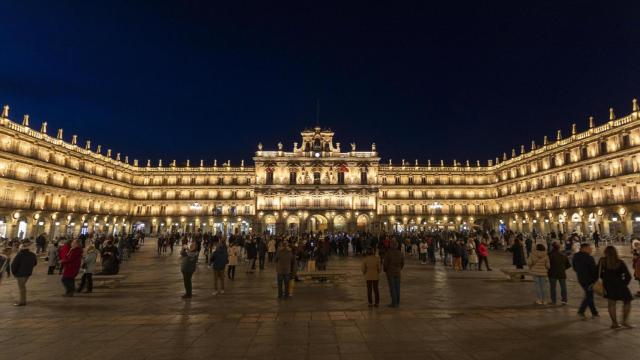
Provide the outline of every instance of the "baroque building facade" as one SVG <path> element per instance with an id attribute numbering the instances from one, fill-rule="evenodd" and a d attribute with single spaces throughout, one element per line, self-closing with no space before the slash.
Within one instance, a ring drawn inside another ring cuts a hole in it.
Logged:
<path id="1" fill-rule="evenodd" d="M 232 166 L 230 162 L 208 165 L 202 160 L 198 163 L 142 163 L 92 144 L 88 139 L 82 147 L 75 134 L 66 142 L 59 128 L 55 137 L 49 135 L 46 121 L 38 130 L 31 128 L 27 114 L 20 123 L 11 120 L 8 106 L 4 106 L 0 120 L 0 237 L 22 237 L 45 233 L 49 236 L 97 232 L 114 233 L 136 229 L 154 233 L 168 230 L 272 233 L 320 231 L 418 231 L 431 228 L 470 229 L 475 227 L 545 232 L 551 231 L 632 235 L 640 232 L 640 109 L 634 99 L 631 114 L 617 118 L 611 108 L 608 122 L 597 126 L 591 117 L 586 131 L 578 132 L 575 123 L 566 138 L 558 131 L 553 141 L 545 137 L 541 145 L 522 146 L 487 162 L 420 162 L 382 163 L 374 143 L 369 149 L 359 150 L 353 142 L 345 150 L 334 139 L 333 131 L 318 127 L 301 132 L 301 139 L 288 152 L 280 142 L 275 150 L 266 150 L 259 144 L 251 166 Z"/>

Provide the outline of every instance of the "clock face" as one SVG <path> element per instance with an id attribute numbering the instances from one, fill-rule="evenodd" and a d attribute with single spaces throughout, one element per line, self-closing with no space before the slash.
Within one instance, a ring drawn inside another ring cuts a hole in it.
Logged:
<path id="1" fill-rule="evenodd" d="M 320 153 L 318 152 L 317 152 L 313 155 L 318 158 L 320 157 Z"/>

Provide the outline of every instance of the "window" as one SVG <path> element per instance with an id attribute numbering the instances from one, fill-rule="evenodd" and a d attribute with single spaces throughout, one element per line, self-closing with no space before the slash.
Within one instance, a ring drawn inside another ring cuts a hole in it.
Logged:
<path id="1" fill-rule="evenodd" d="M 273 185 L 274 181 L 273 171 L 267 170 L 266 175 L 266 184 L 269 185 Z"/>
<path id="2" fill-rule="evenodd" d="M 338 184 L 343 185 L 345 182 L 345 176 L 344 172 L 338 172 L 338 178 L 337 176 L 338 182 Z"/>
<path id="3" fill-rule="evenodd" d="M 411 185 L 413 185 L 414 181 L 413 176 L 410 176 L 408 179 L 408 183 Z"/>
<path id="4" fill-rule="evenodd" d="M 400 185 L 401 184 L 400 179 L 399 175 L 398 177 L 397 175 L 395 178 L 395 183 L 396 185 Z"/>
<path id="5" fill-rule="evenodd" d="M 401 212 L 401 205 L 395 205 L 395 212 L 396 214 L 400 214 Z"/>
<path id="6" fill-rule="evenodd" d="M 314 184 L 320 184 L 321 182 L 321 173 L 319 172 L 314 172 L 313 177 L 314 175 L 314 180 L 313 178 Z"/>
<path id="7" fill-rule="evenodd" d="M 297 180 L 297 173 L 293 171 L 291 171 L 290 174 L 289 184 L 291 185 L 295 185 Z"/>
<path id="8" fill-rule="evenodd" d="M 367 183 L 367 172 L 362 170 L 360 178 L 361 185 L 366 185 Z"/>
<path id="9" fill-rule="evenodd" d="M 421 184 L 423 184 L 423 185 L 427 184 L 427 182 L 426 177 L 422 177 L 421 180 Z"/>
<path id="10" fill-rule="evenodd" d="M 243 214 L 244 213 L 246 215 L 250 215 L 251 213 L 251 207 L 249 205 L 245 205 L 244 208 Z"/>

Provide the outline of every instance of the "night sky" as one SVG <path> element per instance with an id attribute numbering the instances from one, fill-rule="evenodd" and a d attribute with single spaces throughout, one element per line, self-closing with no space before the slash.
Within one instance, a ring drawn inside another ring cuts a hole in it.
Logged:
<path id="1" fill-rule="evenodd" d="M 10 104 L 12 118 L 20 123 L 23 113 L 30 113 L 33 128 L 48 120 L 50 135 L 64 127 L 66 140 L 78 133 L 80 145 L 87 139 L 133 158 L 184 162 L 241 160 L 249 162 L 260 140 L 266 149 L 274 149 L 280 140 L 289 151 L 302 129 L 316 124 L 316 100 L 320 99 L 320 125 L 332 128 L 344 150 L 354 140 L 360 150 L 368 149 L 375 141 L 384 160 L 458 161 L 494 158 L 534 139 L 540 145 L 545 134 L 554 139 L 556 128 L 568 135 L 572 122 L 585 129 L 589 115 L 594 115 L 598 124 L 606 121 L 611 105 L 620 116 L 630 112 L 632 97 L 640 97 L 640 2 L 601 2 L 593 7 L 582 1 L 518 2 L 508 5 L 497 2 L 409 2 L 301 1 L 280 8 L 273 2 L 224 1 L 15 1 L 0 3 L 0 102 Z"/>

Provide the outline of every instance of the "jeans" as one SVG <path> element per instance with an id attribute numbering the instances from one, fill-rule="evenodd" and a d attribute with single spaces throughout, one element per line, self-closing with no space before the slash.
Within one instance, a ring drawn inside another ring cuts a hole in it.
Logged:
<path id="1" fill-rule="evenodd" d="M 288 274 L 278 274 L 277 277 L 278 294 L 278 298 L 285 298 L 289 296 L 289 281 L 290 275 Z"/>
<path id="2" fill-rule="evenodd" d="M 545 289 L 547 285 L 546 284 L 546 277 L 542 276 L 533 276 L 534 288 L 535 288 L 536 296 L 539 301 L 544 301 L 545 299 L 546 294 Z"/>
<path id="3" fill-rule="evenodd" d="M 259 258 L 259 268 L 260 270 L 264 270 L 265 264 L 265 256 L 263 255 L 262 254 Z"/>
<path id="4" fill-rule="evenodd" d="M 93 287 L 92 274 L 93 273 L 84 273 L 81 279 L 81 282 L 77 290 L 79 292 L 81 292 L 84 288 L 86 284 L 87 290 L 88 292 L 92 292 Z"/>
<path id="5" fill-rule="evenodd" d="M 185 295 L 190 296 L 192 296 L 192 278 L 193 272 L 182 272 L 184 285 L 185 291 Z"/>
<path id="6" fill-rule="evenodd" d="M 598 315 L 598 311 L 595 307 L 594 299 L 593 284 L 591 284 L 586 286 L 582 284 L 581 285 L 585 293 L 585 297 L 582 301 L 578 311 L 579 314 L 584 314 L 588 306 L 593 316 L 594 315 Z"/>
<path id="7" fill-rule="evenodd" d="M 561 301 L 563 302 L 567 302 L 567 294 L 566 279 L 563 279 L 549 278 L 550 286 L 550 292 L 551 300 L 553 304 L 556 304 L 556 282 L 559 282 L 560 286 L 561 296 Z"/>
<path id="8" fill-rule="evenodd" d="M 221 290 L 224 290 L 225 285 L 224 284 L 225 278 L 224 269 L 220 270 L 215 270 L 214 268 L 214 290 L 217 291 L 218 289 L 218 282 L 220 282 L 221 286 Z"/>
<path id="9" fill-rule="evenodd" d="M 26 284 L 29 278 L 30 277 L 16 277 L 17 282 L 19 290 L 20 298 L 18 303 L 21 304 L 26 304 Z"/>
<path id="10" fill-rule="evenodd" d="M 235 277 L 235 273 L 236 265 L 228 265 L 227 271 L 227 275 L 230 280 L 233 280 Z"/>
<path id="11" fill-rule="evenodd" d="M 491 270 L 489 266 L 488 259 L 488 257 L 478 255 L 479 260 L 478 265 L 478 270 L 481 270 L 482 266 L 483 261 L 484 262 L 487 270 Z"/>
<path id="12" fill-rule="evenodd" d="M 377 280 L 368 280 L 366 281 L 367 287 L 367 293 L 368 301 L 369 305 L 374 304 L 372 297 L 375 296 L 375 305 L 379 305 L 379 281 Z"/>
<path id="13" fill-rule="evenodd" d="M 68 295 L 73 295 L 75 288 L 75 280 L 74 278 L 62 277 L 62 282 L 65 288 L 65 294 Z"/>
<path id="14" fill-rule="evenodd" d="M 389 287 L 391 300 L 391 304 L 394 308 L 399 306 L 400 298 L 400 277 L 398 276 L 387 276 Z"/>

